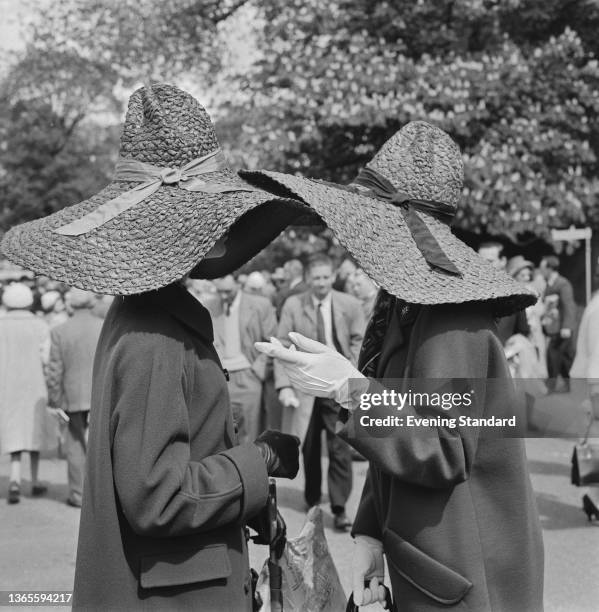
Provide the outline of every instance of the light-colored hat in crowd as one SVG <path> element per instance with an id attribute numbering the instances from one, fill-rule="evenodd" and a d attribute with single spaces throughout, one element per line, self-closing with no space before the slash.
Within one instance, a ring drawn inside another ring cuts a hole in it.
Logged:
<path id="1" fill-rule="evenodd" d="M 12 228 L 4 237 L 1 247 L 7 258 L 34 271 L 83 289 L 110 295 L 139 293 L 163 287 L 193 272 L 203 275 L 200 263 L 219 239 L 225 238 L 226 254 L 212 261 L 205 275 L 222 276 L 236 269 L 274 239 L 285 227 L 310 211 L 295 199 L 278 197 L 246 183 L 228 167 L 208 113 L 192 96 L 171 85 L 155 84 L 136 90 L 130 98 L 120 144 L 120 156 L 113 181 L 92 198 L 43 218 Z"/>
<path id="2" fill-rule="evenodd" d="M 265 279 L 261 272 L 255 271 L 249 274 L 245 282 L 244 289 L 252 291 L 261 291 L 265 287 L 266 283 Z"/>
<path id="3" fill-rule="evenodd" d="M 49 312 L 54 308 L 56 304 L 61 298 L 60 292 L 52 290 L 53 291 L 47 291 L 41 295 L 40 299 L 41 307 L 44 312 Z"/>
<path id="4" fill-rule="evenodd" d="M 5 288 L 2 294 L 2 304 L 8 309 L 27 309 L 32 306 L 34 298 L 33 293 L 29 287 L 22 283 L 12 283 Z"/>
<path id="5" fill-rule="evenodd" d="M 457 211 L 463 188 L 463 160 L 458 146 L 444 131 L 423 121 L 415 121 L 407 124 L 386 142 L 350 185 L 346 186 L 271 171 L 239 172 L 246 180 L 279 196 L 293 194 L 317 213 L 367 274 L 386 291 L 406 301 L 419 304 L 461 303 L 487 301 L 496 315 L 505 315 L 535 303 L 535 295 L 504 272 L 495 269 L 452 233 L 450 225 Z"/>

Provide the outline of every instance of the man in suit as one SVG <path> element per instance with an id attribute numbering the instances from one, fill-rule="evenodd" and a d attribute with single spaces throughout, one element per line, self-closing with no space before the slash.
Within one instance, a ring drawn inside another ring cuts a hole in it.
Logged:
<path id="1" fill-rule="evenodd" d="M 257 351 L 254 345 L 256 341 L 268 339 L 276 333 L 276 320 L 274 307 L 267 298 L 242 291 L 233 276 L 229 275 L 214 282 L 222 302 L 222 312 L 214 318 L 215 347 L 223 365 L 229 374 L 229 391 L 233 413 L 242 442 L 254 440 L 260 431 L 260 416 L 263 385 L 267 372 L 267 356 Z"/>
<path id="2" fill-rule="evenodd" d="M 348 445 L 336 436 L 335 429 L 339 407 L 334 401 L 324 398 L 312 398 L 296 394 L 282 368 L 275 363 L 275 383 L 284 408 L 283 423 L 284 430 L 294 434 L 304 441 L 303 448 L 305 479 L 305 499 L 309 507 L 319 503 L 321 495 L 321 431 L 326 430 L 329 460 L 328 479 L 329 498 L 337 529 L 344 530 L 350 525 L 345 513 L 345 504 L 351 491 L 352 479 L 351 453 Z M 354 297 L 332 290 L 335 275 L 332 261 L 327 255 L 316 255 L 310 260 L 307 270 L 308 291 L 288 298 L 283 308 L 277 334 L 282 342 L 289 343 L 288 332 L 297 332 L 316 340 L 339 352 L 351 361 L 356 363 L 363 336 L 364 320 L 360 303 Z"/>
<path id="3" fill-rule="evenodd" d="M 90 408 L 93 364 L 96 347 L 102 326 L 102 320 L 92 313 L 97 301 L 93 293 L 74 288 L 69 291 L 66 296 L 67 307 L 74 312 L 68 320 L 52 329 L 50 355 L 47 370 L 48 402 L 50 407 L 64 410 L 69 418 L 66 436 L 66 448 L 69 492 L 66 504 L 81 508 L 87 443 L 86 433 Z"/>
<path id="4" fill-rule="evenodd" d="M 574 359 L 574 353 L 573 334 L 576 323 L 576 305 L 574 301 L 572 285 L 566 278 L 559 274 L 559 260 L 554 254 L 543 258 L 539 268 L 547 283 L 544 297 L 546 308 L 544 319 L 544 331 L 548 338 L 547 353 L 547 361 L 548 377 L 547 386 L 549 391 L 555 391 L 558 376 L 561 375 L 564 380 L 565 391 L 570 391 L 570 377 L 569 372 Z"/>

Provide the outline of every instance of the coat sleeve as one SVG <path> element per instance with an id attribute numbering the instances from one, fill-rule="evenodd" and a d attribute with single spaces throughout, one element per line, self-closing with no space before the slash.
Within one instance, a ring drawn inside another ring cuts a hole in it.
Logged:
<path id="1" fill-rule="evenodd" d="M 429 316 L 420 327 L 422 335 L 413 358 L 411 377 L 407 382 L 431 391 L 439 384 L 443 393 L 464 393 L 474 385 L 474 400 L 469 408 L 460 408 L 460 415 L 475 418 L 494 415 L 500 416 L 502 406 L 511 407 L 510 393 L 513 388 L 500 344 L 493 332 L 491 319 L 478 316 L 476 312 L 447 311 L 442 309 Z M 480 429 L 470 425 L 452 427 L 443 425 L 431 428 L 406 426 L 408 417 L 422 417 L 422 407 L 416 408 L 408 404 L 401 411 L 385 406 L 372 406 L 368 411 L 355 410 L 339 434 L 379 469 L 404 481 L 432 488 L 450 487 L 467 479 L 476 453 Z M 363 427 L 362 417 L 383 418 L 391 414 L 403 418 L 403 426 Z M 454 411 L 448 412 L 439 407 L 426 406 L 426 416 L 457 417 Z M 387 387 L 380 381 L 372 380 L 366 394 L 383 393 Z M 499 377 L 494 383 L 492 390 L 488 388 L 487 377 Z M 502 396 L 498 394 L 497 383 L 507 393 Z M 398 381 L 404 373 L 397 373 Z"/>
<path id="2" fill-rule="evenodd" d="M 355 367 L 357 364 L 365 330 L 366 324 L 360 303 L 356 300 L 352 300 L 352 307 L 350 325 L 350 334 L 351 362 Z"/>
<path id="3" fill-rule="evenodd" d="M 382 520 L 379 515 L 376 500 L 376 490 L 373 484 L 373 475 L 372 470 L 368 469 L 357 512 L 353 523 L 352 532 L 352 536 L 361 535 L 366 535 L 382 541 L 383 537 L 381 529 Z"/>
<path id="4" fill-rule="evenodd" d="M 562 321 L 561 325 L 562 329 L 569 329 L 573 331 L 576 325 L 576 305 L 574 299 L 572 285 L 567 279 L 564 279 L 559 289 L 560 302 L 562 310 Z"/>
<path id="5" fill-rule="evenodd" d="M 46 368 L 46 379 L 48 391 L 48 405 L 54 408 L 61 408 L 63 400 L 63 387 L 64 365 L 60 344 L 59 335 L 56 329 L 51 330 L 50 350 L 48 362 Z"/>
<path id="6" fill-rule="evenodd" d="M 184 349 L 181 341 L 159 334 L 135 333 L 128 335 L 118 352 L 115 374 L 119 382 L 115 387 L 111 420 L 113 474 L 117 493 L 124 515 L 135 532 L 154 537 L 171 537 L 209 530 L 232 523 L 243 523 L 267 504 L 268 478 L 265 463 L 257 447 L 252 444 L 237 446 L 197 461 L 190 458 L 189 420 L 184 390 Z"/>

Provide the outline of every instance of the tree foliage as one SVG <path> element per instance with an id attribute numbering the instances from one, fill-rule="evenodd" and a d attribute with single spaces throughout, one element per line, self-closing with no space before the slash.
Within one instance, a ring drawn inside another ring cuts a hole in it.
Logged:
<path id="1" fill-rule="evenodd" d="M 457 223 L 463 230 L 502 233 L 515 238 L 529 232 L 547 237 L 548 228 L 590 223 L 597 227 L 599 125 L 598 0 L 230 0 L 122 0 L 58 0 L 45 4 L 30 28 L 27 47 L 3 78 L 0 97 L 6 110 L 0 120 L 2 183 L 10 186 L 2 203 L 4 225 L 39 215 L 90 193 L 108 174 L 106 167 L 91 160 L 107 160 L 117 152 L 113 132 L 107 127 L 119 121 L 123 104 L 133 87 L 152 79 L 221 87 L 217 127 L 227 155 L 238 165 L 265 167 L 343 182 L 348 181 L 388 138 L 407 121 L 423 118 L 440 126 L 454 137 L 464 152 L 466 171 L 463 201 Z M 258 58 L 250 70 L 223 65 L 223 45 L 219 29 L 240 6 L 252 7 L 259 17 L 255 24 Z M 60 198 L 41 197 L 45 188 L 26 186 L 24 177 L 39 177 L 42 160 L 49 185 L 71 185 Z M 17 151 L 35 148 L 35 155 L 7 155 L 8 144 Z M 62 145 L 58 154 L 51 154 L 59 141 Z M 27 131 L 35 116 L 37 128 Z"/>
<path id="2" fill-rule="evenodd" d="M 219 68 L 220 53 L 216 36 L 217 26 L 246 0 L 203 1 L 181 0 L 92 0 L 55 0 L 40 6 L 28 29 L 25 49 L 17 53 L 2 79 L 0 90 L 1 111 L 0 116 L 0 194 L 1 200 L 0 231 L 14 224 L 44 215 L 88 197 L 109 180 L 118 149 L 118 124 L 122 115 L 124 102 L 133 88 L 152 80 L 177 81 L 182 75 L 209 83 Z"/>
<path id="3" fill-rule="evenodd" d="M 465 153 L 466 173 L 463 205 L 457 222 L 463 229 L 504 233 L 513 237 L 530 231 L 547 236 L 548 228 L 599 221 L 594 217 L 599 190 L 597 154 L 599 146 L 599 68 L 594 55 L 599 14 L 596 2 L 513 0 L 398 1 L 338 0 L 332 2 L 263 0 L 262 5 L 266 24 L 262 41 L 264 55 L 255 72 L 246 79 L 245 117 L 249 123 L 239 135 L 239 149 L 262 152 L 261 165 L 338 181 L 349 181 L 388 137 L 409 120 L 426 119 L 452 134 Z"/>
<path id="4" fill-rule="evenodd" d="M 114 161 L 114 151 L 117 138 L 115 129 L 99 129 L 89 125 L 82 125 L 73 135 L 70 125 L 61 117 L 54 113 L 49 104 L 34 102 L 17 102 L 2 119 L 3 146 L 0 152 L 0 166 L 2 170 L 0 177 L 0 230 L 6 230 L 16 223 L 27 221 L 52 213 L 68 204 L 74 204 L 102 188 L 108 182 Z"/>

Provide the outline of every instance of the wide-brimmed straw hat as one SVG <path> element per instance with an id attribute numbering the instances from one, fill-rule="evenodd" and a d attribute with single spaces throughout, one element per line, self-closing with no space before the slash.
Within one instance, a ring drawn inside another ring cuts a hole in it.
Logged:
<path id="1" fill-rule="evenodd" d="M 226 256 L 211 261 L 210 274 L 220 276 L 234 270 L 264 247 L 305 209 L 297 200 L 283 200 L 246 183 L 229 169 L 219 146 L 211 120 L 204 108 L 190 95 L 171 85 L 154 84 L 138 90 L 131 95 L 120 144 L 120 155 L 113 182 L 91 198 L 46 217 L 13 228 L 4 237 L 1 247 L 6 257 L 28 269 L 86 290 L 112 295 L 139 293 L 163 287 L 189 274 L 219 239 L 226 235 Z"/>
<path id="2" fill-rule="evenodd" d="M 499 316 L 519 310 L 535 302 L 537 296 L 503 272 L 496 269 L 451 233 L 450 224 L 457 210 L 463 183 L 463 161 L 458 147 L 444 131 L 423 121 L 415 121 L 407 124 L 388 140 L 349 187 L 276 172 L 239 172 L 246 180 L 281 197 L 295 197 L 312 207 L 369 276 L 388 292 L 411 303 L 424 304 L 459 303 L 477 301 L 488 301 L 494 313 Z"/>

